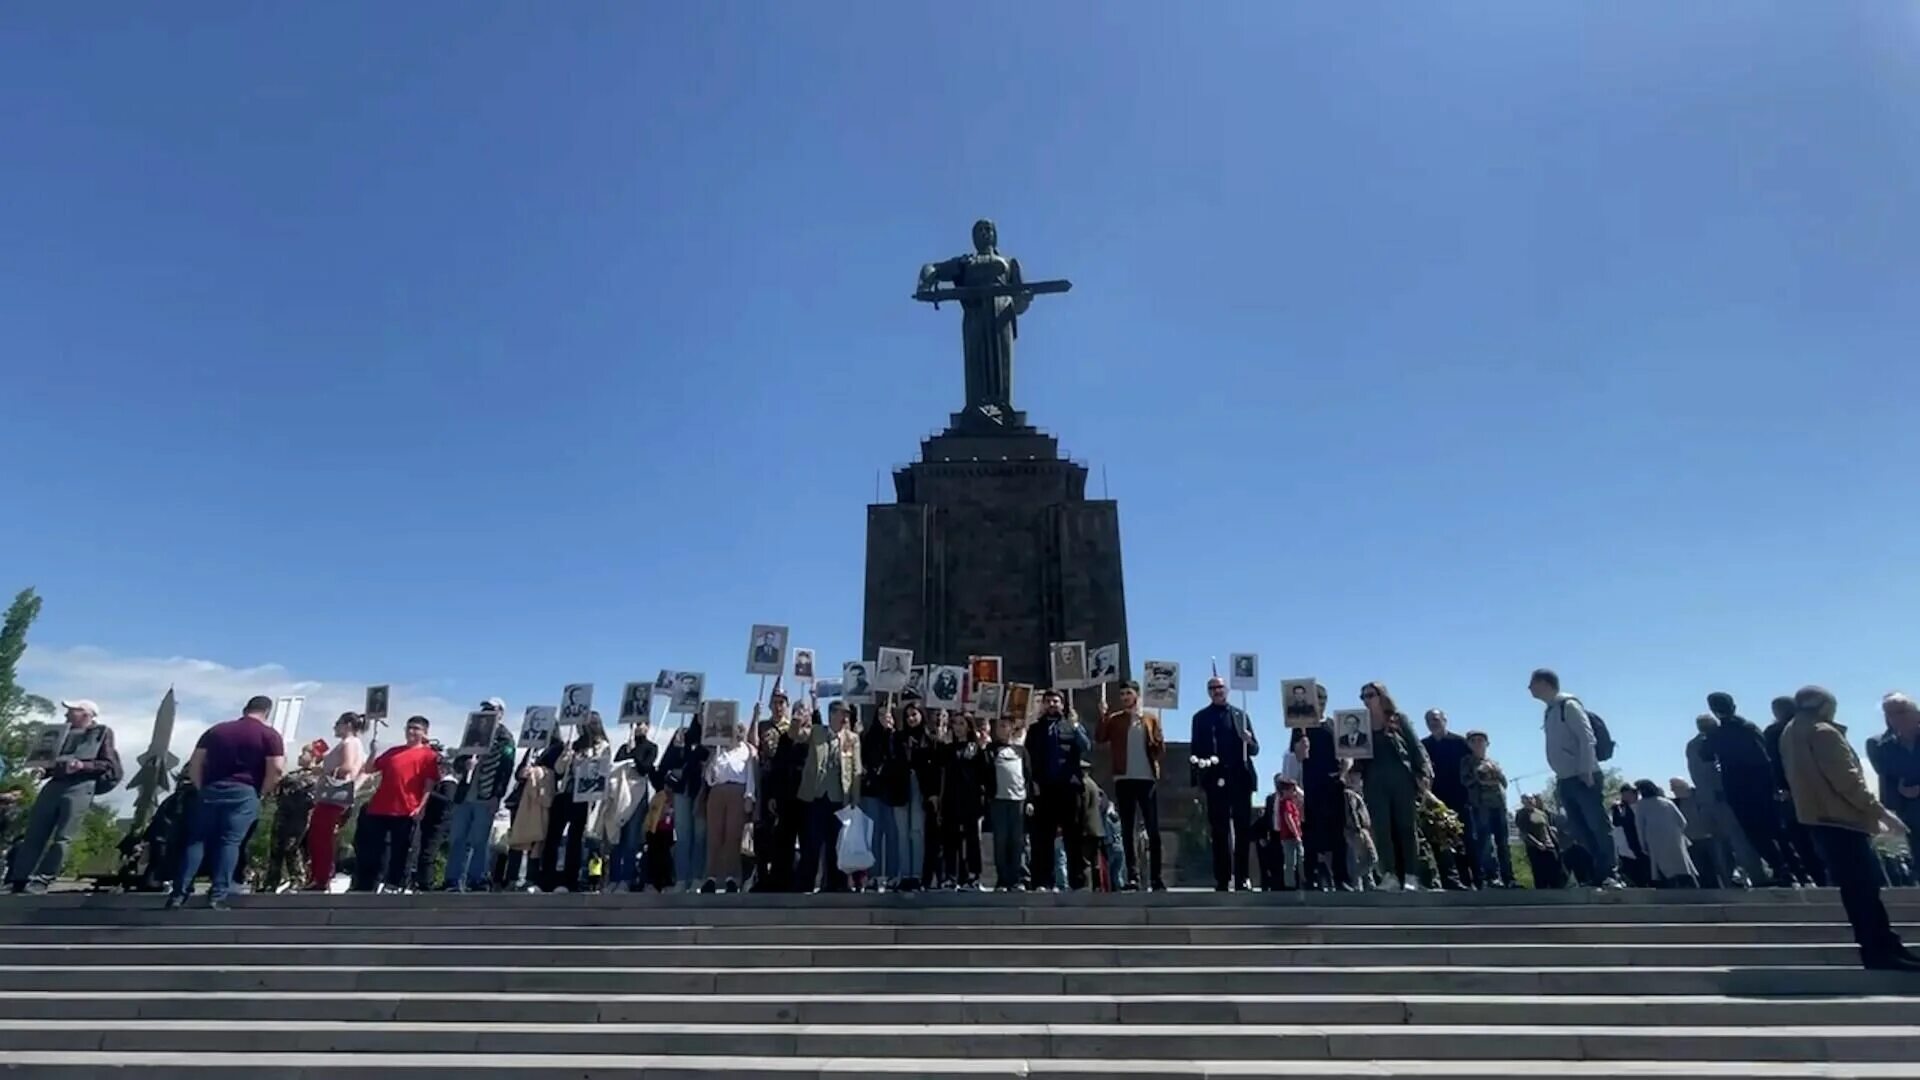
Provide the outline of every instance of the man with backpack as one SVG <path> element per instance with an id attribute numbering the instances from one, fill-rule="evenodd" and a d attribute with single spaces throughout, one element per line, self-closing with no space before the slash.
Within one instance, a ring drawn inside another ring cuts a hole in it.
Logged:
<path id="1" fill-rule="evenodd" d="M 57 876 L 95 798 L 112 790 L 124 776 L 111 729 L 98 721 L 98 706 L 89 700 L 62 701 L 66 724 L 55 760 L 43 770 L 44 781 L 27 815 L 25 831 L 8 865 L 8 883 L 11 893 L 44 893 Z"/>
<path id="2" fill-rule="evenodd" d="M 1603 778 L 1600 763 L 1613 755 L 1614 745 L 1602 719 L 1587 712 L 1576 698 L 1562 691 L 1559 676 L 1550 669 L 1535 669 L 1529 682 L 1529 693 L 1544 704 L 1545 756 L 1556 777 L 1556 789 L 1574 839 L 1592 855 L 1592 874 L 1602 888 L 1623 888 L 1618 875 L 1618 858 L 1602 797 Z"/>

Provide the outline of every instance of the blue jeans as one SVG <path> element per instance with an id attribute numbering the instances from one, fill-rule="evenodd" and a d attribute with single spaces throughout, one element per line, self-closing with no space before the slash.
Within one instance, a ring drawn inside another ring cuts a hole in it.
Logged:
<path id="1" fill-rule="evenodd" d="M 1476 847 L 1476 857 L 1480 883 L 1483 887 L 1495 880 L 1496 874 L 1502 883 L 1510 885 L 1514 882 L 1508 817 L 1504 807 L 1485 807 L 1472 810 L 1473 822 L 1472 838 Z"/>
<path id="2" fill-rule="evenodd" d="M 695 884 L 703 879 L 706 863 L 706 826 L 703 815 L 695 814 L 696 797 L 685 793 L 677 792 L 673 795 L 675 836 L 674 855 L 676 880 L 683 886 Z"/>
<path id="3" fill-rule="evenodd" d="M 640 799 L 627 823 L 622 828 L 618 842 L 614 849 L 606 880 L 614 884 L 628 884 L 635 881 L 639 855 L 643 846 L 645 825 L 650 795 L 643 787 Z"/>
<path id="4" fill-rule="evenodd" d="M 1602 804 L 1602 792 L 1596 778 L 1558 778 L 1556 788 L 1574 840 L 1592 856 L 1595 884 L 1618 876 L 1618 859 L 1613 840 L 1611 823 Z"/>
<path id="5" fill-rule="evenodd" d="M 205 857 L 208 843 L 216 844 L 211 872 L 210 895 L 213 900 L 224 900 L 229 892 L 239 856 L 240 845 L 259 816 L 260 795 L 250 784 L 221 780 L 200 791 L 193 806 L 188 825 L 187 842 L 173 888 L 173 895 L 183 898 L 191 894 L 193 879 Z"/>
<path id="6" fill-rule="evenodd" d="M 866 797 L 861 800 L 861 808 L 873 825 L 872 846 L 875 863 L 868 873 L 873 882 L 896 881 L 901 875 L 901 838 L 899 834 L 900 821 L 896 817 L 896 813 L 904 817 L 905 807 L 894 808 L 878 797 Z"/>
<path id="7" fill-rule="evenodd" d="M 498 802 L 489 800 L 455 803 L 450 814 L 448 855 L 443 884 L 450 888 L 463 884 L 476 889 L 485 887 L 489 881 L 491 868 L 491 830 Z"/>

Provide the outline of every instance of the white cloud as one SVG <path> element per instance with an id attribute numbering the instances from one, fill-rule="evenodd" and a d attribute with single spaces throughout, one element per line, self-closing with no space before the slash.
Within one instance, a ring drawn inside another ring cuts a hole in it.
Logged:
<path id="1" fill-rule="evenodd" d="M 30 645 L 19 663 L 20 681 L 30 691 L 54 700 L 88 698 L 100 705 L 101 719 L 112 727 L 129 778 L 137 768 L 137 756 L 149 749 L 157 708 L 170 685 L 176 694 L 176 721 L 168 746 L 183 762 L 202 733 L 211 725 L 237 716 L 246 700 L 255 695 L 306 697 L 298 734 L 299 742 L 331 737 L 332 721 L 342 712 L 360 708 L 367 683 L 300 678 L 278 663 L 239 668 L 203 659 L 124 657 L 93 647 L 54 648 Z M 395 684 L 392 701 L 404 715 L 425 714 L 457 738 L 459 722 L 468 710 L 433 694 Z M 105 799 L 117 809 L 129 808 L 134 797 L 125 785 Z"/>

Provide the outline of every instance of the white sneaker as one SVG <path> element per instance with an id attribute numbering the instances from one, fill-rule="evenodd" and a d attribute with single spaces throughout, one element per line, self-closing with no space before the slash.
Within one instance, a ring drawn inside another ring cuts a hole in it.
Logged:
<path id="1" fill-rule="evenodd" d="M 1421 891 L 1421 887 L 1418 882 L 1408 878 L 1404 883 L 1402 887 L 1402 891 L 1412 893 L 1416 893 Z"/>
<path id="2" fill-rule="evenodd" d="M 1391 892 L 1401 890 L 1401 885 L 1399 879 L 1392 875 L 1382 875 L 1379 887 L 1381 890 Z"/>

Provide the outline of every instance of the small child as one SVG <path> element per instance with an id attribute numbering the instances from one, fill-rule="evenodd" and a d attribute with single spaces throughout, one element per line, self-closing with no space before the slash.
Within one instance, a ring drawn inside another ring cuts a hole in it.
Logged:
<path id="1" fill-rule="evenodd" d="M 1281 865 L 1280 886 L 1288 892 L 1301 888 L 1301 875 L 1304 813 L 1302 793 L 1295 780 L 1282 773 L 1276 777 L 1276 793 L 1269 797 L 1267 808 L 1267 826 L 1270 833 L 1269 851 L 1278 851 Z"/>
<path id="2" fill-rule="evenodd" d="M 1363 795 L 1363 779 L 1359 770 L 1349 769 L 1344 776 L 1345 790 L 1345 816 L 1343 824 L 1347 842 L 1351 877 L 1356 887 L 1363 890 L 1371 887 L 1372 878 L 1378 862 L 1377 851 L 1372 840 L 1371 819 Z"/>
<path id="3" fill-rule="evenodd" d="M 989 822 L 992 833 L 997 887 L 1002 891 L 1025 891 L 1029 884 L 1023 850 L 1027 818 L 1033 813 L 1031 800 L 1035 792 L 1031 764 L 1026 750 L 1015 738 L 1014 722 L 1003 715 L 993 720 L 993 737 L 986 756 L 992 771 L 992 798 L 989 804 Z"/>

